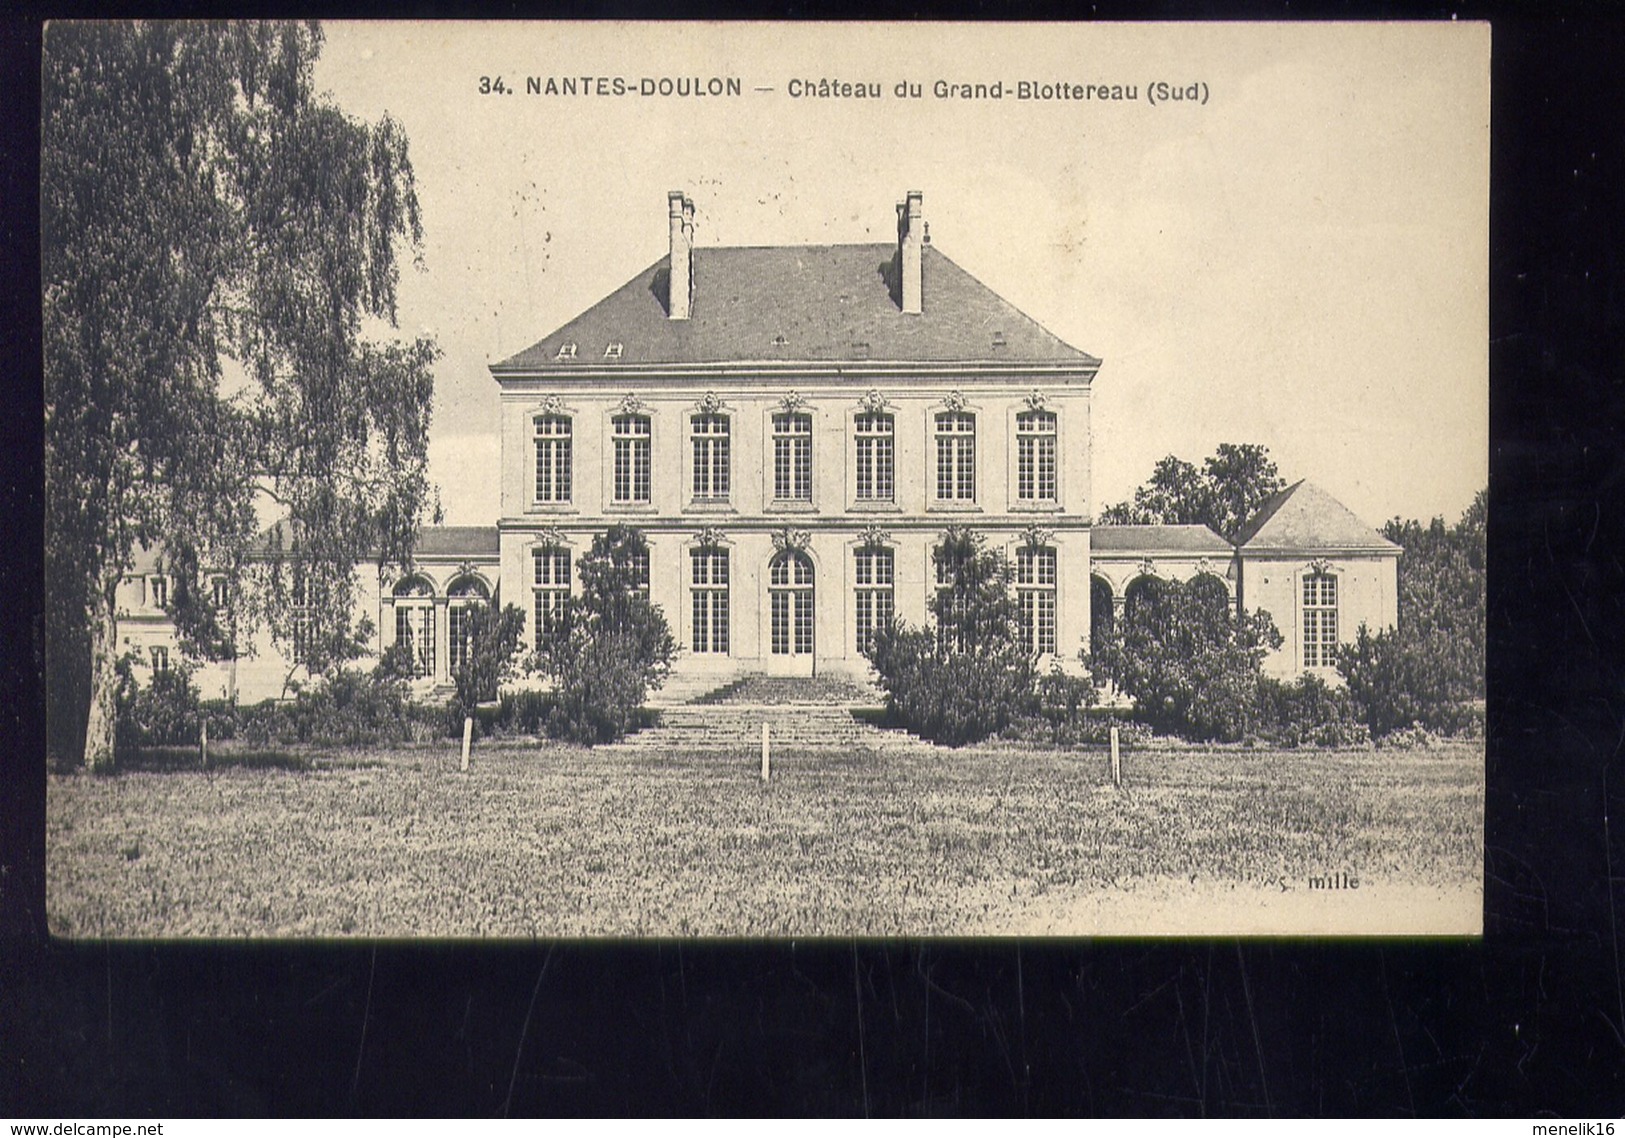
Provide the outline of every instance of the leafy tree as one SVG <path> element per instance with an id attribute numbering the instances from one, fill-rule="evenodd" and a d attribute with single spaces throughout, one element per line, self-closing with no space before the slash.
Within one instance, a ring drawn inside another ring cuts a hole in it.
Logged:
<path id="1" fill-rule="evenodd" d="M 288 610 L 294 588 L 281 567 L 296 564 L 310 618 L 309 657 L 318 669 L 343 660 L 354 645 L 355 564 L 371 549 L 382 563 L 404 563 L 428 498 L 426 447 L 436 349 L 431 341 L 373 342 L 363 331 L 394 322 L 399 250 L 421 243 L 420 219 L 405 137 L 387 116 L 374 125 L 351 119 L 314 90 L 311 77 L 323 37 L 313 23 L 59 23 L 47 28 L 43 72 L 42 195 L 49 691 L 54 739 L 101 770 L 112 766 L 117 678 L 116 589 L 139 547 L 157 549 L 175 584 L 169 606 L 185 647 L 202 656 L 228 652 L 243 628 L 222 627 L 202 572 L 225 572 L 236 594 L 258 596 L 258 618 Z M 268 589 L 239 589 L 257 529 L 256 505 L 269 500 L 290 519 L 287 545 L 268 550 Z"/>
<path id="2" fill-rule="evenodd" d="M 1470 704 L 1485 697 L 1485 580 L 1487 495 L 1481 491 L 1454 527 L 1435 517 L 1428 525 L 1396 519 L 1384 526 L 1384 535 L 1404 548 L 1398 567 L 1399 608 L 1397 629 L 1373 633 L 1362 627 L 1354 643 L 1339 648 L 1337 665 L 1372 734 L 1381 735 L 1416 725 L 1450 733 L 1466 726 L 1474 719 Z"/>
<path id="3" fill-rule="evenodd" d="M 933 553 L 941 584 L 930 605 L 934 626 L 916 630 L 899 621 L 877 632 L 867 652 L 886 691 L 889 713 L 920 736 L 950 745 L 976 742 L 1002 729 L 1017 715 L 1034 707 L 1036 681 L 1035 659 L 1020 642 L 1018 605 L 1010 590 L 1011 566 L 999 552 L 986 549 L 980 536 L 964 529 L 952 529 Z"/>
<path id="4" fill-rule="evenodd" d="M 1131 501 L 1108 506 L 1099 516 L 1102 524 L 1205 524 L 1228 540 L 1233 540 L 1268 497 L 1286 486 L 1266 448 L 1255 444 L 1222 444 L 1205 460 L 1201 469 L 1170 454 L 1158 462 L 1150 479 L 1135 490 Z"/>
<path id="5" fill-rule="evenodd" d="M 598 536 L 577 565 L 583 589 L 569 598 L 548 631 L 539 634 L 534 669 L 555 682 L 558 700 L 550 727 L 553 733 L 587 744 L 618 740 L 630 730 L 649 690 L 662 682 L 676 654 L 676 646 L 662 612 L 647 598 L 648 545 L 636 529 L 617 524 Z"/>
<path id="6" fill-rule="evenodd" d="M 494 604 L 471 604 L 464 612 L 462 625 L 466 639 L 464 652 L 452 674 L 456 690 L 456 703 L 464 714 L 471 714 L 475 705 L 497 700 L 500 685 L 514 675 L 522 645 L 525 614 L 518 606 L 508 605 L 498 610 Z"/>
<path id="7" fill-rule="evenodd" d="M 1138 715 L 1157 729 L 1196 740 L 1238 740 L 1252 730 L 1257 716 L 1262 662 L 1267 654 L 1283 642 L 1267 612 L 1233 614 L 1220 583 L 1199 578 L 1189 582 L 1158 580 L 1131 597 L 1121 620 L 1105 635 L 1097 653 L 1087 660 L 1101 676 L 1134 701 Z"/>

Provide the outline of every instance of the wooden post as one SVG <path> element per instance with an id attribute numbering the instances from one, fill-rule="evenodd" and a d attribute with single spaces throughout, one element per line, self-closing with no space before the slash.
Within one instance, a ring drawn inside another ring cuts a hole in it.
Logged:
<path id="1" fill-rule="evenodd" d="M 206 715 L 201 719 L 201 728 L 200 743 L 202 764 L 205 769 L 208 767 L 209 760 L 208 755 L 208 720 Z"/>
<path id="2" fill-rule="evenodd" d="M 465 716 L 463 731 L 461 759 L 461 771 L 467 772 L 469 765 L 473 723 L 472 716 Z"/>
<path id="3" fill-rule="evenodd" d="M 1121 787 L 1121 772 L 1119 750 L 1119 734 L 1117 726 L 1111 726 L 1110 731 L 1111 776 L 1114 787 Z"/>
<path id="4" fill-rule="evenodd" d="M 762 725 L 761 760 L 761 777 L 764 783 L 770 780 L 770 730 L 769 725 L 765 720 Z"/>

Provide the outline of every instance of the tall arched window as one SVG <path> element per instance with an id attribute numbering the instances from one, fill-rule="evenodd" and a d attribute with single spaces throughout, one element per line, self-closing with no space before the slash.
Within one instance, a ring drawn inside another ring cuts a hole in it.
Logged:
<path id="1" fill-rule="evenodd" d="M 425 578 L 413 576 L 400 581 L 393 591 L 395 615 L 395 643 L 407 647 L 410 672 L 415 677 L 435 675 L 436 662 L 436 629 L 433 587 Z"/>
<path id="2" fill-rule="evenodd" d="M 1306 668 L 1332 667 L 1335 663 L 1335 651 L 1338 640 L 1338 580 L 1331 573 L 1315 572 L 1304 576 L 1302 591 L 1303 611 L 1303 663 Z"/>
<path id="3" fill-rule="evenodd" d="M 1098 657 L 1102 647 L 1111 634 L 1115 623 L 1113 592 L 1110 584 L 1101 577 L 1091 576 L 1090 643 L 1091 656 Z"/>
<path id="4" fill-rule="evenodd" d="M 774 558 L 770 567 L 771 649 L 774 655 L 811 655 L 814 647 L 814 567 L 808 555 L 790 548 Z"/>
<path id="5" fill-rule="evenodd" d="M 448 605 L 448 663 L 452 672 L 462 667 L 468 658 L 470 643 L 470 630 L 468 616 L 471 609 L 484 606 L 490 601 L 489 591 L 481 580 L 471 576 L 462 576 L 447 587 Z"/>

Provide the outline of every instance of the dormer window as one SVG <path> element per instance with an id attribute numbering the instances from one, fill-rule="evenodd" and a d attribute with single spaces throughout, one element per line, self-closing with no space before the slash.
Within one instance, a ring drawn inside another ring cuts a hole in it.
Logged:
<path id="1" fill-rule="evenodd" d="M 779 334 L 774 336 L 771 342 L 771 346 L 778 348 L 786 347 L 788 342 L 786 336 Z"/>
<path id="2" fill-rule="evenodd" d="M 575 342 L 568 342 L 560 344 L 555 358 L 560 361 L 569 360 L 573 360 L 577 358 L 577 346 Z"/>
<path id="3" fill-rule="evenodd" d="M 167 577 L 154 575 L 148 579 L 148 596 L 151 607 L 161 609 L 167 605 Z"/>
<path id="4" fill-rule="evenodd" d="M 609 360 L 617 360 L 623 357 L 623 344 L 620 342 L 611 342 L 606 346 L 604 354 L 604 359 Z"/>

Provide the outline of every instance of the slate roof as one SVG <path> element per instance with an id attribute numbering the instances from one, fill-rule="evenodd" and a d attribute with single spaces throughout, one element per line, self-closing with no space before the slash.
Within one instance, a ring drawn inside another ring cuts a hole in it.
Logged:
<path id="1" fill-rule="evenodd" d="M 414 551 L 415 557 L 436 556 L 472 557 L 482 555 L 496 557 L 499 552 L 499 540 L 497 526 L 428 526 L 420 528 Z"/>
<path id="2" fill-rule="evenodd" d="M 1300 480 L 1269 498 L 1238 536 L 1238 546 L 1245 550 L 1292 549 L 1296 552 L 1320 549 L 1361 550 L 1399 553 L 1400 547 L 1384 538 L 1328 493 L 1306 480 Z"/>
<path id="3" fill-rule="evenodd" d="M 1207 526 L 1198 524 L 1180 525 L 1095 525 L 1091 531 L 1091 553 L 1095 554 L 1119 552 L 1182 553 L 1229 556 L 1234 552 L 1232 546 Z"/>
<path id="4" fill-rule="evenodd" d="M 497 526 L 424 526 L 419 529 L 414 549 L 414 558 L 445 556 L 470 558 L 483 556 L 496 557 L 499 553 L 499 540 Z M 279 521 L 262 532 L 256 544 L 257 552 L 268 552 L 275 532 L 282 533 L 284 549 L 289 542 L 285 521 Z M 368 551 L 364 556 L 369 559 L 376 551 Z"/>
<path id="5" fill-rule="evenodd" d="M 1100 360 L 1068 345 L 987 288 L 932 245 L 922 248 L 922 314 L 903 315 L 891 289 L 895 246 L 887 244 L 778 247 L 696 247 L 692 253 L 693 299 L 690 319 L 670 320 L 666 309 L 669 258 L 664 258 L 533 346 L 492 367 L 493 373 L 593 366 L 751 362 L 887 361 L 1098 364 Z M 575 360 L 557 360 L 560 345 L 576 344 Z M 619 358 L 606 360 L 606 348 L 621 344 Z"/>

